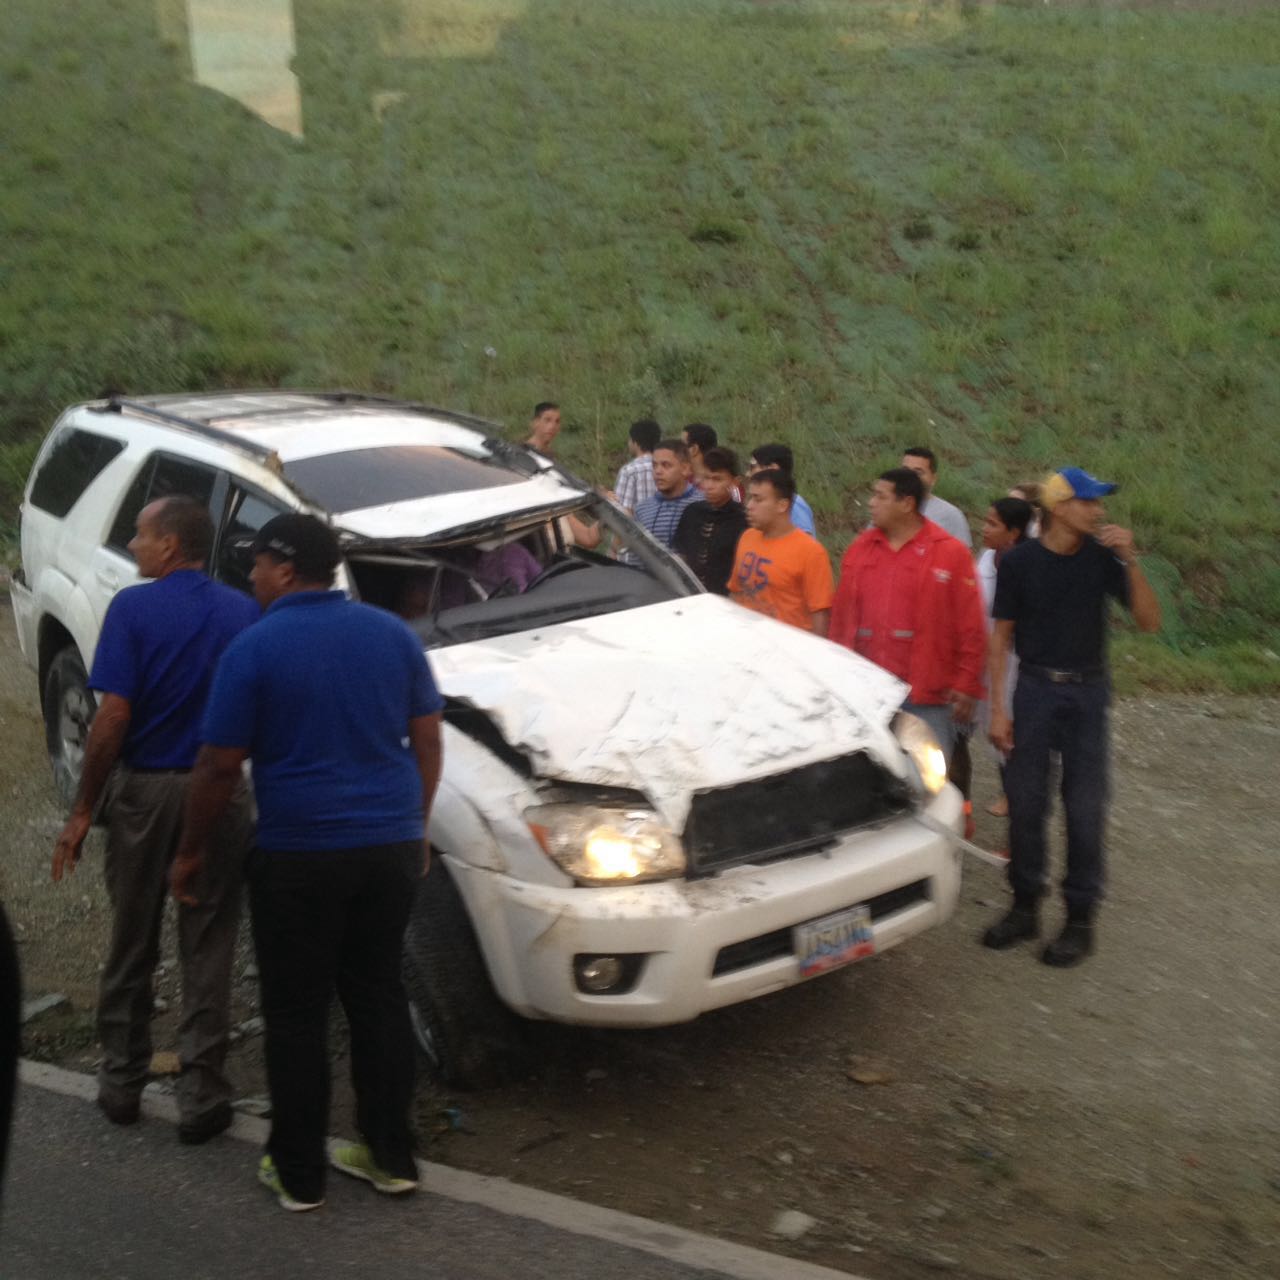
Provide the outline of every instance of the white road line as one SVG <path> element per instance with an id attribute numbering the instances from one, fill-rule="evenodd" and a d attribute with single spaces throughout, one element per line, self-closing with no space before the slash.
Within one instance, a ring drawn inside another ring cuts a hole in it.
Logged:
<path id="1" fill-rule="evenodd" d="M 418 1160 L 423 1188 L 433 1195 L 532 1220 L 566 1232 L 628 1247 L 682 1265 L 705 1270 L 738 1280 L 863 1280 L 849 1273 L 758 1250 L 652 1220 L 593 1205 L 493 1177 Z M 91 1076 L 23 1058 L 18 1074 L 22 1084 L 93 1102 L 97 1093 L 96 1080 Z M 259 1146 L 265 1141 L 269 1127 L 265 1119 L 237 1114 L 227 1136 Z M 143 1113 L 154 1118 L 177 1122 L 176 1100 L 149 1087 L 143 1094 Z"/>

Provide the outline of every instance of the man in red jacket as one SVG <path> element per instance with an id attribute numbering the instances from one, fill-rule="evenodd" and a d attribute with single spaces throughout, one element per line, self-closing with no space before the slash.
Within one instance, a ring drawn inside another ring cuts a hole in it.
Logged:
<path id="1" fill-rule="evenodd" d="M 856 539 L 845 554 L 831 615 L 829 637 L 894 674 L 911 686 L 903 709 L 926 721 L 949 760 L 954 745 L 956 723 L 968 723 L 984 691 L 986 636 L 984 609 L 969 549 L 918 512 L 925 493 L 919 476 L 907 468 L 897 468 L 883 473 L 874 484 L 870 505 L 872 526 Z"/>

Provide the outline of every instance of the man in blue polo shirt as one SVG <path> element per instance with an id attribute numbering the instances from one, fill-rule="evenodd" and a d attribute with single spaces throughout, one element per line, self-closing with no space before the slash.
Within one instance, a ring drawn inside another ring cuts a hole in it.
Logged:
<path id="1" fill-rule="evenodd" d="M 256 603 L 242 594 L 212 581 L 203 573 L 215 536 L 208 510 L 194 499 L 171 496 L 141 510 L 129 548 L 143 577 L 155 580 L 118 592 L 107 610 L 88 683 L 102 698 L 89 733 L 77 798 L 55 846 L 52 871 L 55 882 L 73 871 L 100 800 L 106 795 L 100 819 L 108 829 L 103 874 L 114 917 L 110 945 L 101 978 L 97 1017 L 102 1053 L 97 1104 L 112 1123 L 133 1124 L 150 1067 L 153 986 L 169 867 L 176 852 L 189 777 L 198 749 L 198 728 L 216 663 L 231 640 L 260 617 Z M 220 854 L 200 886 L 200 905 L 180 907 L 177 917 L 184 1005 L 179 1030 L 179 1140 L 203 1143 L 231 1123 L 230 1086 L 224 1074 L 230 1015 L 230 977 L 239 920 L 241 866 L 252 835 L 249 795 L 241 782 L 213 839 Z"/>
<path id="2" fill-rule="evenodd" d="M 218 669 L 208 705 L 172 888 L 180 901 L 190 900 L 208 834 L 246 758 L 251 758 L 260 822 L 247 876 L 262 992 L 267 1070 L 273 1106 L 272 1128 L 258 1176 L 287 1210 L 307 1210 L 323 1204 L 329 1087 L 328 1010 L 335 986 L 350 1022 L 352 1071 L 363 1143 L 334 1151 L 335 1166 L 389 1194 L 411 1191 L 418 1185 L 409 1120 L 414 1070 L 412 1033 L 400 972 L 403 939 L 418 882 L 427 869 L 426 821 L 440 772 L 440 713 L 443 705 L 418 639 L 400 619 L 330 589 L 341 555 L 334 531 L 312 515 L 287 514 L 267 522 L 254 541 L 253 591 L 266 610 L 263 620 L 229 647 Z"/>

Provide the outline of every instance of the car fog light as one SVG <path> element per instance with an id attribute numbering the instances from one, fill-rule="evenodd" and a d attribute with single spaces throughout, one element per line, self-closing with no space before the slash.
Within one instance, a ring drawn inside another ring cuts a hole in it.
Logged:
<path id="1" fill-rule="evenodd" d="M 627 993 L 633 988 L 639 975 L 643 955 L 634 954 L 617 956 L 609 955 L 581 954 L 575 956 L 573 966 L 576 985 L 584 993 L 595 995 L 618 995 Z"/>

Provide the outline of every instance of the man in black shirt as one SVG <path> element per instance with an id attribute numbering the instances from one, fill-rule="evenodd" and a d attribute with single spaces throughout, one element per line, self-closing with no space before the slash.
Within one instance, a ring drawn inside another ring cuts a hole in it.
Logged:
<path id="1" fill-rule="evenodd" d="M 737 481 L 738 462 L 736 457 L 728 448 L 708 448 L 702 456 L 704 471 L 702 482 L 703 500 L 693 503 L 682 512 L 672 543 L 672 549 L 682 557 L 708 591 L 724 596 L 728 595 L 728 580 L 732 572 L 738 540 L 747 527 L 745 511 L 732 497 Z"/>
<path id="2" fill-rule="evenodd" d="M 1008 753 L 1006 784 L 1010 810 L 1010 862 L 1008 874 L 1014 906 L 982 936 L 985 945 L 999 950 L 1039 934 L 1038 908 L 1045 881 L 1050 756 L 1055 751 L 1061 757 L 1063 802 L 1067 829 L 1067 871 L 1062 885 L 1068 918 L 1059 936 L 1042 951 L 1042 961 L 1058 967 L 1074 966 L 1092 952 L 1094 915 L 1104 881 L 1103 838 L 1108 782 L 1108 726 L 1109 680 L 1104 657 L 1108 595 L 1128 608 L 1140 630 L 1154 632 L 1161 626 L 1158 600 L 1139 567 L 1131 530 L 1103 523 L 1103 498 L 1117 488 L 1073 467 L 1050 476 L 1040 496 L 1045 518 L 1040 539 L 1018 545 L 1005 556 L 998 571 L 990 662 L 990 738 L 999 751 Z M 1020 661 L 1011 712 L 1005 704 L 1005 666 L 1011 644 Z"/>

